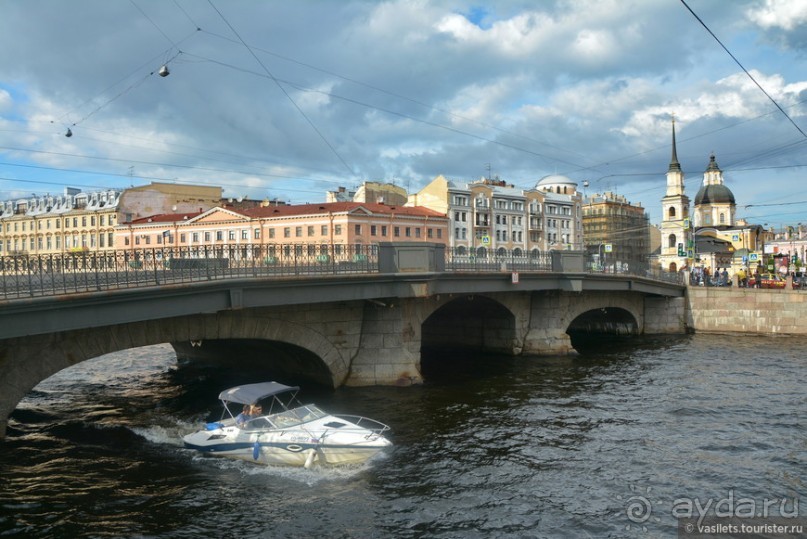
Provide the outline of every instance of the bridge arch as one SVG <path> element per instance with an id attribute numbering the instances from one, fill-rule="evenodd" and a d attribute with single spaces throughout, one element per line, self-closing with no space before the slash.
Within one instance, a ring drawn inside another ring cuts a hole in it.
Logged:
<path id="1" fill-rule="evenodd" d="M 566 332 L 569 336 L 572 347 L 579 353 L 585 353 L 591 351 L 602 351 L 604 337 L 607 340 L 639 334 L 639 321 L 633 313 L 626 309 L 619 307 L 602 307 L 581 313 L 571 322 Z"/>
<path id="2" fill-rule="evenodd" d="M 514 353 L 514 345 L 517 341 L 517 328 L 516 317 L 510 308 L 501 302 L 484 295 L 466 295 L 449 299 L 438 306 L 421 322 L 421 352 L 448 348 L 510 354 Z"/>
<path id="3" fill-rule="evenodd" d="M 109 353 L 163 343 L 237 340 L 286 343 L 307 351 L 309 358 L 315 357 L 320 359 L 318 383 L 335 387 L 341 385 L 349 374 L 350 350 L 338 349 L 316 325 L 307 325 L 291 320 L 285 320 L 266 314 L 262 316 L 253 312 L 248 316 L 231 311 L 214 314 L 189 316 L 56 333 L 34 339 L 18 338 L 7 341 L 5 347 L 0 350 L 0 439 L 4 436 L 8 418 L 21 400 L 40 382 L 68 367 Z"/>

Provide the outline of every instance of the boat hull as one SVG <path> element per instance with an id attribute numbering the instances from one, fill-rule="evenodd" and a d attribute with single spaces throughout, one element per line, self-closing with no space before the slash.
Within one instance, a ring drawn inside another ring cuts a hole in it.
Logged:
<path id="1" fill-rule="evenodd" d="M 243 431 L 237 427 L 226 427 L 221 429 L 200 431 L 184 437 L 185 447 L 215 456 L 241 460 L 260 464 L 305 467 L 309 467 L 313 464 L 331 466 L 361 464 L 392 445 L 385 437 L 368 431 L 351 433 L 345 432 L 315 437 L 309 432 L 278 431 L 259 433 Z"/>

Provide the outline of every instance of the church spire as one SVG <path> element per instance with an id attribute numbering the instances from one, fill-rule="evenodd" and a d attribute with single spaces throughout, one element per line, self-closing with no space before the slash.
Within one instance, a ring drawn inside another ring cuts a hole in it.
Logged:
<path id="1" fill-rule="evenodd" d="M 675 123 L 674 116 L 673 114 L 672 123 L 672 153 L 671 160 L 668 171 L 680 171 L 681 169 L 680 164 L 677 157 L 676 138 L 675 133 Z"/>

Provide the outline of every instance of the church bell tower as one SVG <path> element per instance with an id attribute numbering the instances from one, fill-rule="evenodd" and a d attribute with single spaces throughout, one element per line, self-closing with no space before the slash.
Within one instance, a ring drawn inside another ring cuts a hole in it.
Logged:
<path id="1" fill-rule="evenodd" d="M 662 208 L 663 214 L 661 226 L 661 251 L 659 259 L 662 269 L 668 271 L 678 271 L 687 265 L 691 223 L 689 212 L 689 199 L 684 193 L 684 175 L 677 157 L 675 123 L 673 117 L 672 124 L 672 152 L 671 161 L 666 175 L 667 185 L 666 194 L 662 199 Z"/>

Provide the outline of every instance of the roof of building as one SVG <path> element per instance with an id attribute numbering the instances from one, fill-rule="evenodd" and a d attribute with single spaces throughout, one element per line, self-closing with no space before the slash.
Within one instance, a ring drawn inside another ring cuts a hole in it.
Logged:
<path id="1" fill-rule="evenodd" d="M 707 204 L 735 204 L 735 199 L 733 194 L 729 188 L 721 184 L 713 184 L 711 185 L 705 185 L 700 188 L 694 200 L 695 206 Z"/>
<path id="2" fill-rule="evenodd" d="M 182 221 L 189 220 L 205 212 L 191 212 L 189 213 L 167 214 L 158 214 L 132 220 L 131 224 L 168 223 L 172 223 Z"/>
<path id="3" fill-rule="evenodd" d="M 536 185 L 536 187 L 552 185 L 572 185 L 577 186 L 577 182 L 563 175 L 557 174 L 551 174 L 553 175 L 548 175 L 540 179 Z"/>
<path id="4" fill-rule="evenodd" d="M 242 211 L 243 214 L 253 218 L 307 215 L 313 215 L 325 213 L 346 213 L 361 209 L 374 214 L 390 214 L 429 217 L 445 217 L 445 214 L 424 207 L 416 206 L 386 205 L 388 204 L 357 202 L 344 202 L 321 203 L 279 206 L 271 206 L 252 208 Z"/>
<path id="5" fill-rule="evenodd" d="M 730 252 L 733 248 L 731 242 L 711 236 L 695 235 L 695 249 L 697 253 L 723 253 Z"/>

